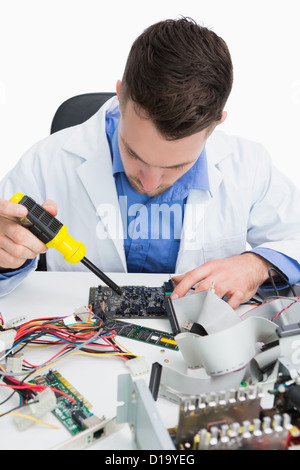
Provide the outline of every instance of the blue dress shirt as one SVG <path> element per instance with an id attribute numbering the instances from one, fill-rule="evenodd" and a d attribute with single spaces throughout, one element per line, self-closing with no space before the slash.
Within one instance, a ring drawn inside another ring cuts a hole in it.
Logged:
<path id="1" fill-rule="evenodd" d="M 190 189 L 200 189 L 209 191 L 209 186 L 206 154 L 204 149 L 196 162 L 175 184 L 158 196 L 152 197 L 140 194 L 133 189 L 126 177 L 120 155 L 118 141 L 118 129 L 116 115 L 114 119 L 110 118 L 107 123 L 107 133 L 113 158 L 113 174 L 115 178 L 116 185 L 123 224 L 124 236 L 124 246 L 128 272 L 169 273 L 174 273 L 180 242 L 184 213 L 184 208 Z"/>

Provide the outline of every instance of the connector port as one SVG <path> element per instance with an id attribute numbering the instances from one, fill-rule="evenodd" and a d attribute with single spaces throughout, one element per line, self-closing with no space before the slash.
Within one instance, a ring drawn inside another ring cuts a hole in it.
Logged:
<path id="1" fill-rule="evenodd" d="M 104 427 L 101 428 L 93 433 L 93 440 L 97 440 L 104 436 Z"/>

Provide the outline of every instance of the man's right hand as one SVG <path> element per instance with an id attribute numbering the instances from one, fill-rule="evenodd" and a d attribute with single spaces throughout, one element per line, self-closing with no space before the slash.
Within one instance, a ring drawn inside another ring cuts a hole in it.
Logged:
<path id="1" fill-rule="evenodd" d="M 5 271 L 7 269 L 16 269 L 20 267 L 29 259 L 33 259 L 41 253 L 47 252 L 47 246 L 43 243 L 27 229 L 19 224 L 16 218 L 26 216 L 28 212 L 26 208 L 19 204 L 0 198 L 0 267 L 1 271 Z M 57 207 L 54 201 L 47 200 L 43 205 L 44 209 L 48 211 L 51 215 L 56 216 L 57 214 Z"/>

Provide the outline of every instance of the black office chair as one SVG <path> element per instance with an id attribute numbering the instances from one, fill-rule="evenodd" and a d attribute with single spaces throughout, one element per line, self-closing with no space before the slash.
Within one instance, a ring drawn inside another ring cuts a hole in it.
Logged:
<path id="1" fill-rule="evenodd" d="M 50 133 L 52 134 L 62 129 L 70 127 L 84 122 L 96 113 L 107 100 L 116 95 L 116 93 L 108 92 L 100 92 L 96 93 L 90 93 L 78 95 L 70 98 L 63 102 L 58 108 L 54 116 L 51 124 Z M 38 262 L 37 271 L 47 271 L 46 254 L 41 254 Z"/>
<path id="2" fill-rule="evenodd" d="M 88 93 L 75 96 L 68 99 L 61 104 L 54 115 L 51 125 L 50 133 L 52 134 L 62 129 L 76 125 L 84 122 L 97 112 L 100 108 L 107 100 L 116 95 L 116 93 L 108 92 L 100 92 L 96 93 Z"/>

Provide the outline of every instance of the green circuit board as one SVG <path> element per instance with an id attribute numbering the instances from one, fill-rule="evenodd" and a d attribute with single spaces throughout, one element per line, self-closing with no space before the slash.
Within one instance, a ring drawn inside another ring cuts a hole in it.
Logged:
<path id="1" fill-rule="evenodd" d="M 71 397 L 75 400 L 75 404 L 68 398 L 57 392 L 55 392 L 57 403 L 57 407 L 52 412 L 58 419 L 68 430 L 73 436 L 84 429 L 81 424 L 81 421 L 93 414 L 88 410 L 92 407 L 73 386 L 57 371 L 48 370 L 50 371 L 46 374 L 35 377 L 31 382 L 36 384 L 49 386 L 58 389 Z"/>
<path id="2" fill-rule="evenodd" d="M 112 330 L 116 331 L 116 334 L 127 338 L 132 339 L 143 342 L 174 350 L 178 350 L 178 347 L 173 335 L 169 333 L 159 330 L 146 327 L 131 323 L 118 320 L 107 320 L 104 324 L 105 329 Z"/>

